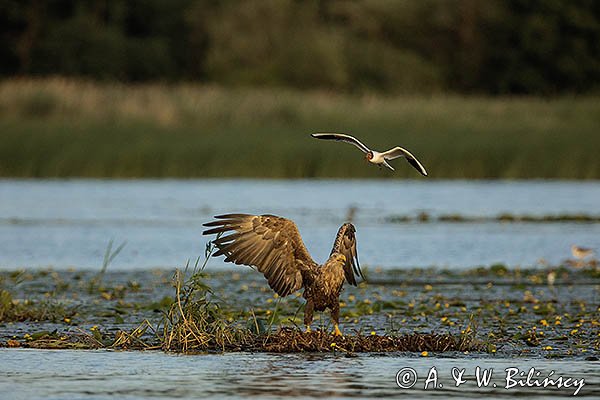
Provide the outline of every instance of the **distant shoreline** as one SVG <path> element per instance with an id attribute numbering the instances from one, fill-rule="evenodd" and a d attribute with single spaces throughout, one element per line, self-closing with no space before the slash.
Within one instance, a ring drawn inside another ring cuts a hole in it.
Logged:
<path id="1" fill-rule="evenodd" d="M 600 179 L 600 161 L 595 153 L 600 146 L 599 127 L 600 102 L 596 96 L 542 98 L 530 97 L 480 97 L 452 95 L 346 95 L 331 92 L 265 88 L 230 88 L 189 84 L 170 85 L 159 83 L 130 85 L 59 78 L 43 79 L 17 79 L 0 81 L 0 178 L 383 178 L 421 178 L 403 159 L 394 160 L 395 172 L 382 171 L 365 163 L 359 152 L 347 145 L 319 142 L 309 137 L 313 131 L 338 131 L 356 134 L 375 148 L 385 148 L 401 144 L 415 154 L 430 172 L 430 179 Z"/>

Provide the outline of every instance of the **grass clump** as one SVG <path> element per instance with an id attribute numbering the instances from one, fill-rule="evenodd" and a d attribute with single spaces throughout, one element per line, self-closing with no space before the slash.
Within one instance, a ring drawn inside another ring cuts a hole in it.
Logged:
<path id="1" fill-rule="evenodd" d="M 5 320 L 5 316 L 8 316 L 11 312 L 13 307 L 12 296 L 8 291 L 1 289 L 0 290 L 0 321 L 4 321 Z"/>
<path id="2" fill-rule="evenodd" d="M 65 318 L 69 318 L 76 314 L 76 309 L 70 308 L 59 302 L 53 301 L 36 301 L 13 299 L 11 292 L 0 288 L 0 322 L 47 321 L 55 322 L 64 320 Z"/>
<path id="3" fill-rule="evenodd" d="M 98 326 L 91 327 L 89 332 L 79 329 L 75 332 L 59 332 L 58 330 L 48 331 L 45 330 L 26 333 L 20 340 L 15 337 L 6 341 L 6 347 L 16 347 L 54 349 L 108 349 L 131 350 L 153 350 L 161 348 L 156 343 L 158 342 L 148 337 L 147 332 L 150 331 L 153 333 L 152 337 L 156 338 L 156 332 L 150 321 L 146 320 L 137 327 L 130 331 L 124 331 L 120 330 L 114 334 L 103 333 Z"/>
<path id="4" fill-rule="evenodd" d="M 224 350 L 239 348 L 243 345 L 249 343 L 251 339 L 251 334 L 249 330 L 237 326 L 227 320 L 218 304 L 211 301 L 207 296 L 210 292 L 210 288 L 205 287 L 200 281 L 202 276 L 200 272 L 195 272 L 189 281 L 183 282 L 181 271 L 177 270 L 174 278 L 176 293 L 176 300 L 167 311 L 165 319 L 162 347 L 165 351 L 188 352 L 214 350 Z"/>
<path id="5" fill-rule="evenodd" d="M 224 314 L 218 304 L 211 300 L 212 290 L 204 281 L 205 275 L 203 271 L 209 259 L 216 247 L 212 242 L 208 242 L 205 251 L 205 261 L 199 269 L 197 261 L 190 279 L 184 280 L 185 274 L 177 268 L 173 279 L 176 293 L 176 300 L 171 305 L 165 315 L 163 328 L 162 347 L 165 351 L 188 352 L 214 350 L 218 349 L 223 350 L 239 348 L 251 342 L 252 333 L 248 329 L 237 326 Z"/>
<path id="6" fill-rule="evenodd" d="M 103 344 L 99 342 L 91 335 L 83 333 L 71 334 L 64 334 L 60 333 L 56 330 L 52 331 L 40 331 L 29 334 L 25 334 L 22 340 L 13 339 L 9 339 L 6 344 L 7 347 L 20 347 L 27 348 L 50 349 L 69 349 L 73 350 L 78 349 L 85 350 L 103 348 Z"/>
<path id="7" fill-rule="evenodd" d="M 123 249 L 127 243 L 125 241 L 120 244 L 114 251 L 112 250 L 113 244 L 113 240 L 110 240 L 105 251 L 102 266 L 98 274 L 89 281 L 89 286 L 88 290 L 91 293 L 97 290 L 101 284 L 107 269 L 109 265 Z"/>

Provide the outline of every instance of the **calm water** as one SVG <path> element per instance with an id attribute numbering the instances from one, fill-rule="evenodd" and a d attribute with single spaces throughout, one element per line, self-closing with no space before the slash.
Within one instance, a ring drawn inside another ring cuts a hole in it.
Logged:
<path id="1" fill-rule="evenodd" d="M 355 223 L 358 231 L 359 254 L 363 264 L 382 268 L 437 266 L 463 268 L 500 262 L 510 265 L 534 265 L 541 257 L 554 264 L 570 256 L 570 246 L 574 244 L 600 248 L 600 224 L 554 223 L 550 224 L 450 223 L 396 224 L 385 222 L 386 217 L 397 215 L 414 215 L 423 210 L 433 215 L 455 213 L 470 216 L 495 216 L 501 213 L 544 215 L 562 213 L 600 214 L 600 182 L 530 182 L 403 181 L 259 180 L 147 180 L 125 181 L 71 180 L 0 180 L 0 268 L 31 267 L 56 267 L 99 268 L 108 240 L 127 241 L 127 245 L 110 269 L 123 269 L 157 267 L 174 268 L 203 254 L 206 238 L 201 235 L 203 224 L 216 214 L 232 212 L 271 213 L 291 218 L 297 223 L 307 245 L 317 261 L 323 261 L 328 254 L 334 235 L 351 207 L 356 207 Z M 215 258 L 210 267 L 221 268 L 225 265 Z"/>
<path id="2" fill-rule="evenodd" d="M 559 376 L 586 380 L 577 397 L 598 398 L 600 394 L 600 369 L 597 362 L 570 362 L 520 358 L 516 360 L 505 359 L 435 358 L 363 355 L 353 358 L 330 355 L 292 355 L 243 353 L 178 356 L 157 352 L 143 353 L 96 351 L 61 351 L 0 349 L 0 397 L 15 399 L 83 399 L 204 398 L 208 397 L 249 398 L 259 396 L 271 398 L 311 398 L 322 397 L 343 398 L 410 397 L 419 398 L 435 395 L 440 398 L 457 397 L 481 398 L 482 396 L 544 398 L 573 395 L 576 387 L 557 389 L 552 387 L 531 389 L 516 387 L 506 389 L 506 368 L 515 367 L 526 372 L 533 368 L 540 372 L 540 381 L 553 370 L 555 379 Z M 396 383 L 396 373 L 404 367 L 413 368 L 417 374 L 417 382 L 413 389 L 400 389 Z M 474 375 L 476 366 L 494 371 L 488 387 L 477 388 Z M 435 365 L 442 388 L 435 391 L 423 389 L 427 375 Z M 453 367 L 464 369 L 467 382 L 456 388 L 451 373 Z"/>
<path id="3" fill-rule="evenodd" d="M 458 268 L 502 262 L 512 265 L 533 265 L 542 257 L 553 263 L 569 257 L 569 246 L 574 243 L 599 249 L 600 224 L 555 223 L 551 224 L 448 223 L 396 224 L 386 222 L 386 216 L 455 213 L 471 216 L 493 216 L 503 213 L 542 215 L 564 213 L 600 214 L 600 183 L 540 182 L 343 181 L 175 180 L 114 181 L 80 180 L 60 181 L 0 180 L 0 269 L 20 267 L 99 268 L 108 240 L 127 241 L 127 245 L 110 269 L 174 268 L 202 254 L 206 241 L 201 224 L 216 214 L 231 212 L 272 213 L 295 220 L 316 260 L 325 259 L 338 226 L 343 222 L 350 207 L 356 207 L 355 221 L 362 264 L 387 268 L 437 265 Z M 540 369 L 544 378 L 552 369 L 558 375 L 587 380 L 579 397 L 600 397 L 600 370 L 598 362 L 533 359 L 472 358 L 462 355 L 450 358 L 362 355 L 356 358 L 328 355 L 285 355 L 241 353 L 177 356 L 156 352 L 61 351 L 0 349 L 0 399 L 83 399 L 200 398 L 214 396 L 234 398 L 252 396 L 313 398 L 326 396 L 335 398 L 408 396 L 415 398 L 430 396 L 479 398 L 483 396 L 546 398 L 558 395 L 571 396 L 575 389 L 504 389 L 504 369 L 515 366 L 525 371 L 532 367 Z M 416 389 L 404 390 L 396 386 L 395 374 L 403 367 L 414 367 L 419 377 Z M 494 368 L 494 387 L 477 388 L 473 375 L 476 367 Z M 432 366 L 436 365 L 442 390 L 423 391 L 425 377 Z M 468 382 L 455 389 L 450 375 L 453 367 L 465 368 Z M 209 268 L 225 268 L 221 260 L 213 260 Z"/>

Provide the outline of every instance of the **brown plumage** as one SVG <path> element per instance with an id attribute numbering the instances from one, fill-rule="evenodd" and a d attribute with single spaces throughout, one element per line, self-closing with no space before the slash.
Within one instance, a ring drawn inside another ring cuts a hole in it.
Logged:
<path id="1" fill-rule="evenodd" d="M 350 284 L 356 286 L 356 276 L 363 277 L 359 266 L 356 248 L 355 227 L 350 223 L 345 223 L 339 229 L 329 259 L 320 267 L 311 257 L 303 242 L 297 227 L 293 221 L 277 216 L 269 215 L 228 214 L 215 216 L 216 220 L 203 225 L 212 228 L 203 232 L 204 235 L 218 234 L 217 238 L 213 242 L 219 250 L 213 256 L 226 255 L 225 261 L 256 267 L 266 278 L 270 287 L 281 296 L 286 296 L 304 287 L 303 297 L 307 300 L 304 322 L 309 331 L 313 316 L 313 310 L 321 311 L 330 308 L 336 334 L 341 334 L 338 327 L 339 319 L 339 296 L 345 279 Z"/>

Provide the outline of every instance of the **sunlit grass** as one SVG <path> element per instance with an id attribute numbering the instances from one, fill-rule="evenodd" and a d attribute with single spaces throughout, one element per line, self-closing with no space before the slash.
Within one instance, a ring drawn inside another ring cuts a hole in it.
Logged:
<path id="1" fill-rule="evenodd" d="M 283 89 L 231 89 L 211 86 L 151 84 L 135 86 L 106 83 L 102 84 L 56 78 L 43 80 L 11 80 L 0 83 L 0 176 L 35 177 L 259 177 L 281 178 L 312 177 L 421 177 L 402 160 L 395 160 L 396 172 L 381 171 L 365 163 L 357 150 L 342 144 L 319 142 L 308 135 L 316 131 L 339 131 L 355 134 L 375 149 L 386 149 L 394 145 L 401 145 L 411 150 L 425 165 L 433 178 L 559 178 L 600 179 L 600 161 L 596 156 L 600 141 L 597 129 L 600 124 L 600 102 L 596 97 L 543 99 L 535 98 L 491 98 L 450 96 L 418 97 L 350 96 L 324 92 L 302 92 Z"/>

